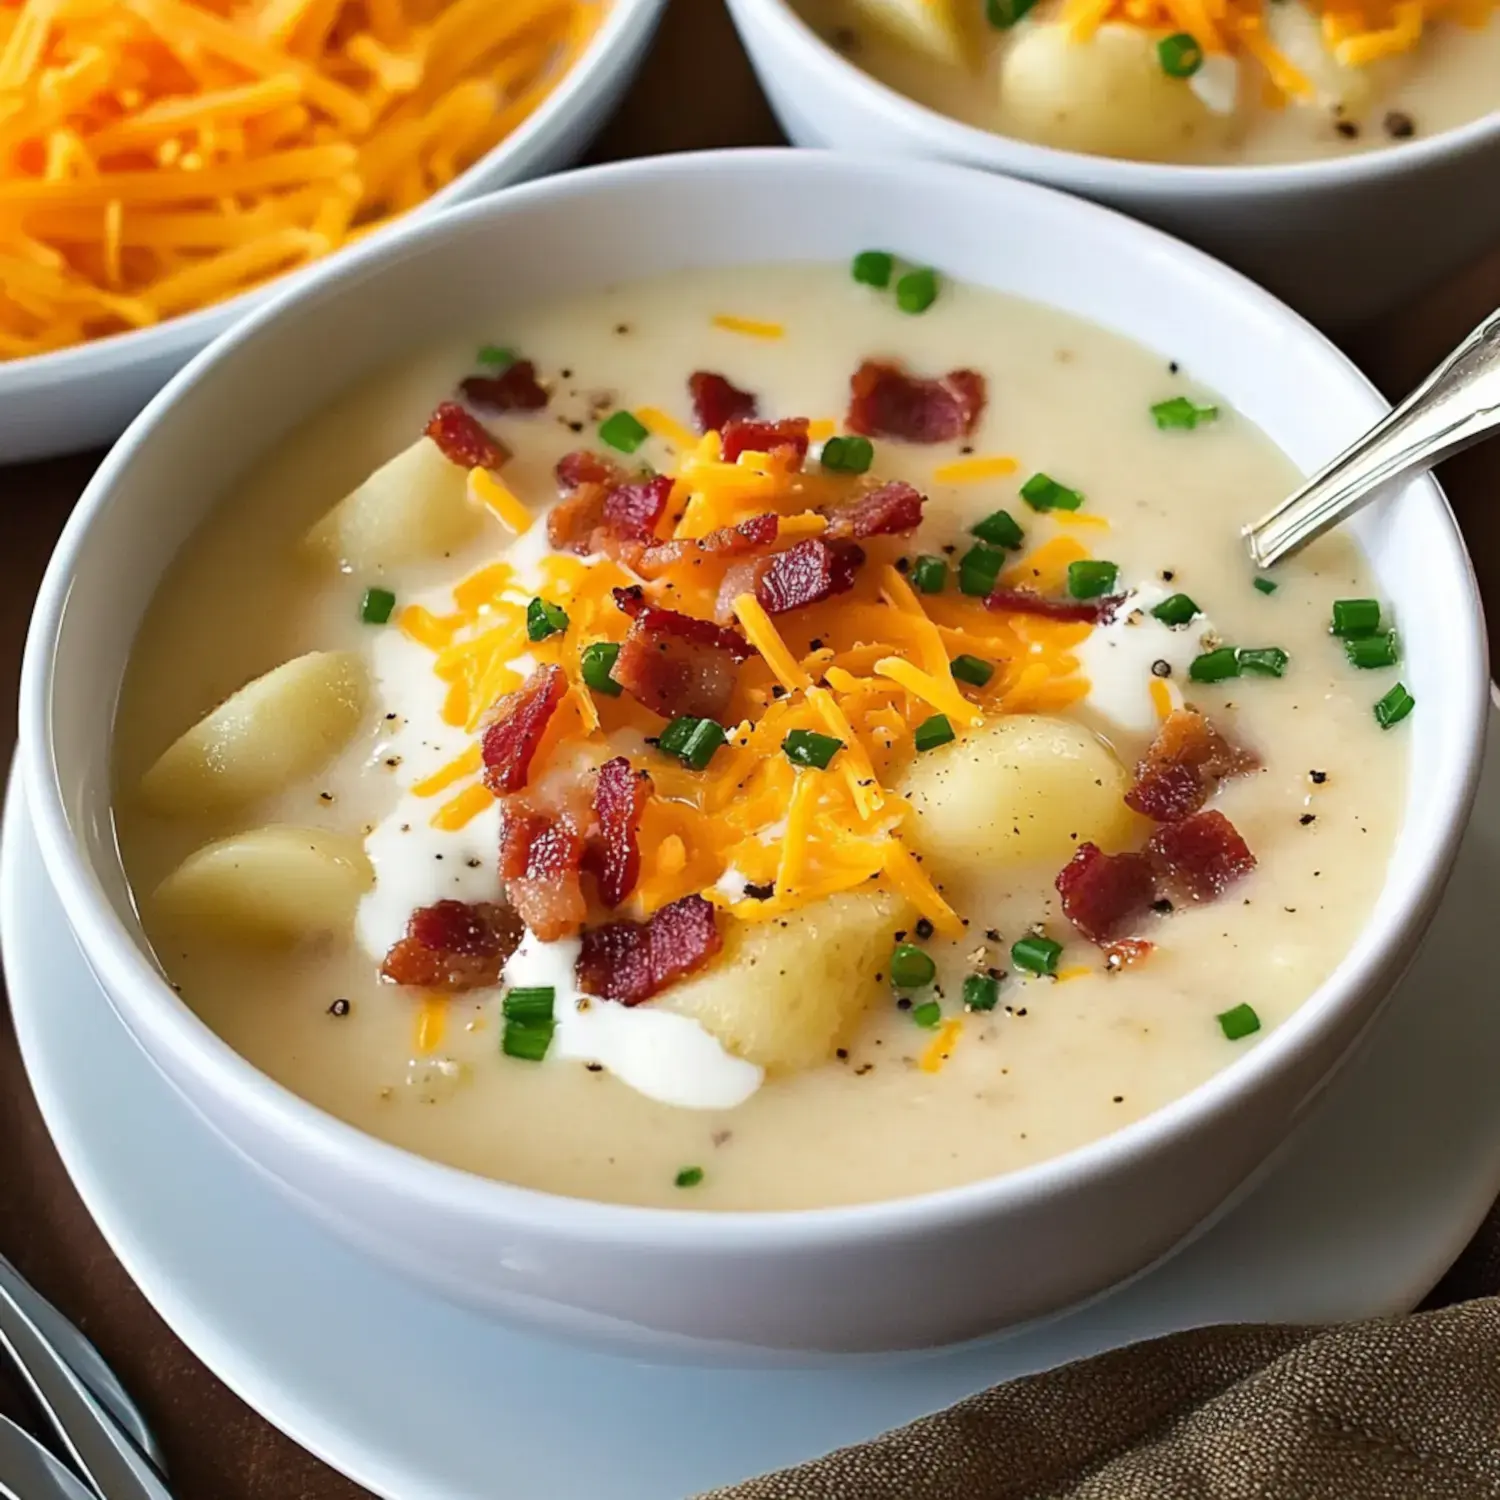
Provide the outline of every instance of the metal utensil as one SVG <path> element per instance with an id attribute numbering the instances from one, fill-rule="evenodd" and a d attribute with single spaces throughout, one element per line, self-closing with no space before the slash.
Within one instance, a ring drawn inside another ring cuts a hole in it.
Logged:
<path id="1" fill-rule="evenodd" d="M 0 1500 L 98 1500 L 83 1483 L 31 1435 L 4 1416 L 0 1416 Z"/>
<path id="2" fill-rule="evenodd" d="M 1259 567 L 1268 567 L 1299 550 L 1384 491 L 1489 436 L 1500 424 L 1500 315 L 1499 311 L 1481 323 L 1407 399 L 1273 511 L 1243 531 L 1253 562 Z"/>

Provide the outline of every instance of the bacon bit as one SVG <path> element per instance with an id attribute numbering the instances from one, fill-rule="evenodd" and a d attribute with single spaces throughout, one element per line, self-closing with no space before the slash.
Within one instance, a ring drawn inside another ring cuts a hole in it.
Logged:
<path id="1" fill-rule="evenodd" d="M 1255 868 L 1257 860 L 1229 819 L 1215 809 L 1162 825 L 1148 842 L 1145 853 L 1157 868 L 1160 879 L 1183 899 L 1201 903 L 1214 899 L 1234 882 Z"/>
<path id="2" fill-rule="evenodd" d="M 520 688 L 500 700 L 482 739 L 483 781 L 496 796 L 517 791 L 526 785 L 530 765 L 546 728 L 567 690 L 567 680 L 562 668 L 556 665 L 544 665 L 537 668 Z"/>
<path id="3" fill-rule="evenodd" d="M 1122 968 L 1134 967 L 1146 962 L 1156 946 L 1148 940 L 1134 938 L 1124 938 L 1106 945 L 1103 949 L 1106 971 L 1115 972 Z"/>
<path id="4" fill-rule="evenodd" d="M 716 925 L 714 908 L 699 895 L 689 895 L 657 911 L 646 923 L 621 921 L 584 931 L 575 975 L 583 991 L 630 1006 L 637 1005 L 699 968 L 720 951 L 723 941 Z"/>
<path id="5" fill-rule="evenodd" d="M 516 410 L 529 411 L 544 409 L 550 401 L 549 392 L 537 381 L 535 366 L 531 361 L 523 360 L 512 364 L 498 375 L 469 377 L 461 382 L 460 389 L 465 399 L 476 405 L 501 412 Z"/>
<path id="6" fill-rule="evenodd" d="M 773 422 L 734 419 L 728 422 L 721 431 L 721 454 L 723 462 L 732 463 L 745 451 L 772 453 L 786 449 L 796 456 L 794 467 L 799 467 L 806 457 L 809 445 L 809 422 L 807 418 L 798 417 Z"/>
<path id="7" fill-rule="evenodd" d="M 757 399 L 754 394 L 737 388 L 721 374 L 705 371 L 696 371 L 689 376 L 688 385 L 699 432 L 723 431 L 730 422 L 752 419 L 757 415 Z"/>
<path id="8" fill-rule="evenodd" d="M 639 483 L 620 484 L 609 490 L 603 504 L 602 524 L 614 537 L 648 542 L 654 538 L 655 528 L 666 508 L 673 488 L 673 480 L 668 476 L 658 476 Z"/>
<path id="9" fill-rule="evenodd" d="M 671 568 L 697 558 L 744 556 L 769 549 L 777 540 L 779 518 L 774 512 L 748 519 L 734 526 L 719 529 L 700 539 L 681 539 L 650 546 L 636 559 L 635 570 L 649 581 Z"/>
<path id="10" fill-rule="evenodd" d="M 566 550 L 585 556 L 595 550 L 594 539 L 603 522 L 605 505 L 611 491 L 599 483 L 583 482 L 546 514 L 548 542 L 554 550 Z"/>
<path id="11" fill-rule="evenodd" d="M 1064 913 L 1077 929 L 1091 941 L 1101 944 L 1112 938 L 1121 926 L 1148 911 L 1156 893 L 1153 866 L 1145 856 L 1132 853 L 1108 855 L 1092 842 L 1084 842 L 1055 880 Z"/>
<path id="12" fill-rule="evenodd" d="M 1202 714 L 1188 707 L 1173 712 L 1162 725 L 1147 752 L 1136 768 L 1136 780 L 1123 799 L 1132 809 L 1161 823 L 1178 821 L 1202 809 L 1222 781 L 1258 769 L 1259 761 L 1254 755 L 1235 746 Z"/>
<path id="13" fill-rule="evenodd" d="M 864 550 L 852 542 L 826 542 L 820 537 L 810 537 L 770 559 L 755 584 L 755 597 L 767 613 L 774 615 L 815 603 L 850 589 L 865 558 Z"/>
<path id="14" fill-rule="evenodd" d="M 576 931 L 587 913 L 580 875 L 585 841 L 571 819 L 565 815 L 554 816 L 512 806 L 506 810 L 500 842 L 500 875 L 505 885 L 507 897 L 531 931 L 543 942 L 555 941 Z"/>
<path id="15" fill-rule="evenodd" d="M 899 365 L 866 360 L 851 378 L 851 398 L 845 424 L 851 432 L 870 437 L 887 437 L 914 443 L 932 444 L 950 441 L 972 434 L 988 399 L 985 377 L 971 369 L 956 370 L 931 380 L 909 375 Z"/>
<path id="16" fill-rule="evenodd" d="M 624 482 L 627 476 L 623 470 L 609 458 L 589 450 L 575 450 L 559 458 L 554 471 L 561 494 L 565 499 L 587 483 L 609 487 Z"/>
<path id="17" fill-rule="evenodd" d="M 455 402 L 444 401 L 434 410 L 424 430 L 426 436 L 433 440 L 448 460 L 466 470 L 474 468 L 500 469 L 511 455 L 501 443 L 485 430 L 471 413 Z"/>
<path id="18" fill-rule="evenodd" d="M 414 911 L 408 923 L 406 936 L 391 947 L 381 967 L 382 977 L 399 985 L 451 992 L 496 985 L 504 964 L 520 944 L 524 929 L 520 915 L 508 905 L 443 900 Z"/>
<path id="19" fill-rule="evenodd" d="M 1029 590 L 1002 587 L 993 591 L 985 600 L 985 607 L 993 611 L 1024 614 L 1050 619 L 1058 622 L 1097 625 L 1108 622 L 1121 601 L 1114 597 L 1087 601 L 1047 599 Z"/>
<path id="20" fill-rule="evenodd" d="M 601 902 L 612 908 L 617 906 L 634 890 L 640 870 L 639 827 L 644 807 L 654 791 L 650 774 L 633 770 L 627 757 L 619 756 L 603 764 L 599 769 L 592 806 L 598 825 L 598 837 L 590 843 L 586 862 L 598 881 Z"/>
<path id="21" fill-rule="evenodd" d="M 831 539 L 864 539 L 872 536 L 909 533 L 921 524 L 925 497 L 909 484 L 893 480 L 846 504 L 825 509 L 829 524 L 826 534 Z"/>
<path id="22" fill-rule="evenodd" d="M 615 603 L 634 620 L 618 655 L 612 675 L 642 704 L 665 717 L 690 716 L 718 718 L 727 706 L 734 688 L 737 665 L 753 653 L 753 648 L 738 632 L 679 612 L 647 604 L 640 587 L 614 590 Z"/>

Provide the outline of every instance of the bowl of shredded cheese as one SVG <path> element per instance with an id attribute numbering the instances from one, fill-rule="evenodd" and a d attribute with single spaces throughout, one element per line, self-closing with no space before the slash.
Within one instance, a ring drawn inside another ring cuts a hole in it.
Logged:
<path id="1" fill-rule="evenodd" d="M 288 275 L 402 220 L 555 169 L 575 157 L 621 94 L 645 53 L 665 0 L 254 0 L 232 10 L 201 0 L 0 0 L 0 462 L 49 456 L 109 442 L 183 363 Z"/>

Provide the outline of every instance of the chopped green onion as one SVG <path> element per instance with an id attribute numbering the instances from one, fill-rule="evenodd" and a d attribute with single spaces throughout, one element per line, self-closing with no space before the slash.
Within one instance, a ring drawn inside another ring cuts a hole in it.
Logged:
<path id="1" fill-rule="evenodd" d="M 679 1170 L 674 1179 L 675 1186 L 684 1189 L 694 1187 L 700 1184 L 704 1178 L 704 1169 L 698 1166 L 690 1166 Z"/>
<path id="2" fill-rule="evenodd" d="M 942 557 L 931 555 L 919 555 L 913 564 L 910 575 L 912 585 L 918 592 L 930 594 L 941 593 L 946 584 L 948 565 Z"/>
<path id="3" fill-rule="evenodd" d="M 1019 493 L 1033 509 L 1042 512 L 1058 509 L 1072 511 L 1081 507 L 1085 498 L 1081 493 L 1060 484 L 1044 473 L 1038 472 L 1026 481 Z"/>
<path id="4" fill-rule="evenodd" d="M 971 685 L 981 687 L 987 684 L 994 674 L 995 668 L 993 664 L 968 654 L 962 654 L 951 661 L 952 675 L 958 680 Z"/>
<path id="5" fill-rule="evenodd" d="M 894 258 L 889 252 L 870 250 L 856 254 L 851 265 L 851 275 L 856 282 L 884 290 L 888 286 L 894 269 Z"/>
<path id="6" fill-rule="evenodd" d="M 983 541 L 998 547 L 1014 550 L 1023 546 L 1024 536 L 1022 528 L 1006 510 L 1002 509 L 994 512 L 971 527 L 971 534 Z"/>
<path id="7" fill-rule="evenodd" d="M 611 696 L 619 696 L 623 686 L 610 676 L 620 651 L 619 643 L 596 641 L 584 648 L 580 658 L 580 673 L 586 685 L 594 691 Z"/>
<path id="8" fill-rule="evenodd" d="M 560 606 L 536 596 L 529 603 L 526 614 L 528 640 L 539 643 L 554 634 L 565 632 L 569 623 L 568 615 Z"/>
<path id="9" fill-rule="evenodd" d="M 1263 648 L 1241 648 L 1235 653 L 1240 671 L 1281 678 L 1289 661 L 1289 654 L 1281 647 L 1272 646 Z"/>
<path id="10" fill-rule="evenodd" d="M 981 597 L 989 595 L 994 589 L 1005 560 L 1004 552 L 982 544 L 978 544 L 965 553 L 959 563 L 959 588 L 963 594 Z"/>
<path id="11" fill-rule="evenodd" d="M 834 737 L 812 731 L 799 729 L 790 731 L 782 743 L 783 752 L 793 764 L 825 770 L 833 758 L 844 745 L 842 741 Z"/>
<path id="12" fill-rule="evenodd" d="M 1062 944 L 1043 936 L 1032 935 L 1019 940 L 1012 946 L 1011 953 L 1012 962 L 1016 967 L 1025 969 L 1038 976 L 1049 976 L 1055 974 L 1058 959 L 1062 951 Z"/>
<path id="13" fill-rule="evenodd" d="M 692 769 L 701 771 L 706 768 L 719 748 L 727 742 L 727 734 L 719 724 L 707 717 L 699 720 L 687 738 L 679 754 L 680 759 Z"/>
<path id="14" fill-rule="evenodd" d="M 919 989 L 931 983 L 936 976 L 936 966 L 931 957 L 921 948 L 911 943 L 903 942 L 897 945 L 892 953 L 889 965 L 891 982 L 897 988 L 905 990 Z"/>
<path id="15" fill-rule="evenodd" d="M 900 277 L 896 284 L 896 301 L 900 309 L 909 314 L 919 314 L 925 312 L 938 297 L 938 282 L 936 272 L 930 268 L 920 268 L 908 272 Z"/>
<path id="16" fill-rule="evenodd" d="M 648 437 L 648 430 L 630 411 L 619 410 L 606 419 L 598 428 L 598 436 L 605 444 L 628 454 L 633 454 Z"/>
<path id="17" fill-rule="evenodd" d="M 1090 599 L 1108 595 L 1115 585 L 1118 577 L 1118 567 L 1112 561 L 1085 559 L 1069 563 L 1067 576 L 1069 593 L 1076 599 Z"/>
<path id="18" fill-rule="evenodd" d="M 1248 1004 L 1242 1003 L 1222 1013 L 1218 1014 L 1216 1018 L 1226 1039 L 1236 1041 L 1259 1031 L 1262 1023 L 1254 1009 Z"/>
<path id="19" fill-rule="evenodd" d="M 1398 683 L 1374 705 L 1374 715 L 1381 728 L 1386 730 L 1398 723 L 1409 715 L 1415 704 L 1414 698 L 1402 683 Z"/>
<path id="20" fill-rule="evenodd" d="M 386 589 L 377 587 L 366 590 L 361 603 L 360 612 L 361 619 L 365 624 L 382 625 L 388 622 L 395 606 L 396 598 L 394 593 Z"/>
<path id="21" fill-rule="evenodd" d="M 1270 578 L 1258 575 L 1253 581 L 1253 586 L 1260 592 L 1266 595 L 1274 594 L 1277 590 L 1278 584 Z"/>
<path id="22" fill-rule="evenodd" d="M 534 1022 L 505 1020 L 502 1038 L 502 1052 L 506 1055 L 523 1060 L 539 1062 L 545 1057 L 554 1033 L 555 1023 L 551 1018 Z"/>
<path id="23" fill-rule="evenodd" d="M 954 740 L 955 735 L 948 717 L 942 714 L 936 714 L 925 720 L 917 726 L 914 732 L 915 749 L 920 753 L 937 748 Z"/>
<path id="24" fill-rule="evenodd" d="M 823 468 L 831 471 L 852 474 L 862 474 L 868 471 L 873 461 L 873 446 L 869 439 L 861 436 L 834 436 L 827 439 L 821 450 L 820 461 Z"/>
<path id="25" fill-rule="evenodd" d="M 1036 0 L 986 0 L 986 16 L 991 27 L 1001 30 L 1008 30 L 1018 23 L 1035 6 Z"/>
<path id="26" fill-rule="evenodd" d="M 1239 676 L 1241 665 L 1238 652 L 1233 648 L 1225 647 L 1197 656 L 1189 666 L 1189 675 L 1193 681 L 1211 683 Z"/>
<path id="27" fill-rule="evenodd" d="M 1331 633 L 1341 638 L 1350 639 L 1374 634 L 1380 628 L 1381 608 L 1379 601 L 1372 599 L 1346 599 L 1335 601 L 1332 607 Z"/>
<path id="28" fill-rule="evenodd" d="M 935 1001 L 926 1001 L 914 1007 L 910 1013 L 912 1021 L 922 1027 L 930 1029 L 935 1028 L 940 1024 L 942 1016 L 940 1004 Z"/>
<path id="29" fill-rule="evenodd" d="M 1151 406 L 1151 413 L 1158 428 L 1162 430 L 1181 429 L 1191 430 L 1202 424 L 1214 421 L 1218 418 L 1219 410 L 1215 405 L 1199 405 L 1186 397 L 1178 396 Z"/>
<path id="30" fill-rule="evenodd" d="M 1178 33 L 1160 40 L 1157 49 L 1162 70 L 1170 77 L 1185 79 L 1196 73 L 1202 65 L 1204 57 L 1200 44 L 1189 33 Z"/>
<path id="31" fill-rule="evenodd" d="M 660 734 L 657 739 L 658 749 L 665 754 L 679 757 L 689 738 L 700 722 L 696 717 L 684 716 L 673 719 Z"/>
<path id="32" fill-rule="evenodd" d="M 506 369 L 517 362 L 518 356 L 514 350 L 507 347 L 491 345 L 484 345 L 478 351 L 476 357 L 478 364 L 499 370 Z"/>
<path id="33" fill-rule="evenodd" d="M 1395 631 L 1389 631 L 1381 635 L 1348 639 L 1344 641 L 1346 653 L 1351 663 L 1357 668 L 1366 669 L 1382 668 L 1395 665 L 1400 660 L 1398 639 Z"/>
<path id="34" fill-rule="evenodd" d="M 1201 612 L 1193 599 L 1183 593 L 1176 593 L 1161 602 L 1151 610 L 1151 615 L 1168 626 L 1175 627 L 1188 623 Z"/>
<path id="35" fill-rule="evenodd" d="M 506 1021 L 526 1025 L 533 1025 L 554 1020 L 555 989 L 551 986 L 512 989 L 503 997 L 502 1012 Z"/>
<path id="36" fill-rule="evenodd" d="M 993 975 L 972 973 L 963 980 L 962 997 L 965 1007 L 972 1011 L 991 1011 L 996 1007 L 999 991 L 999 982 Z"/>

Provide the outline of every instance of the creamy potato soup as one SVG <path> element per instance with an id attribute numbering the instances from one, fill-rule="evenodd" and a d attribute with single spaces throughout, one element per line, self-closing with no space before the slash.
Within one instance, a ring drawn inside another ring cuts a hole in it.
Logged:
<path id="1" fill-rule="evenodd" d="M 1208 164 L 1291 162 L 1336 157 L 1438 134 L 1500 109 L 1500 26 L 1491 21 L 1491 0 L 1429 5 L 1423 0 L 1337 0 L 1315 5 L 1293 0 L 928 0 L 793 0 L 810 24 L 859 67 L 918 102 L 970 125 L 1055 148 L 1139 160 Z"/>
<path id="2" fill-rule="evenodd" d="M 141 628 L 117 719 L 118 839 L 158 961 L 187 1003 L 248 1060 L 310 1101 L 388 1142 L 505 1181 L 591 1199 L 713 1209 L 786 1209 L 890 1198 L 1000 1174 L 1099 1138 L 1194 1088 L 1287 1018 L 1335 966 L 1371 910 L 1397 830 L 1409 696 L 1399 682 L 1399 643 L 1362 559 L 1336 536 L 1264 579 L 1252 575 L 1236 532 L 1296 482 L 1288 460 L 1188 370 L 1085 323 L 868 252 L 848 267 L 799 266 L 684 275 L 517 313 L 385 372 L 309 421 L 225 501 L 177 560 Z"/>

